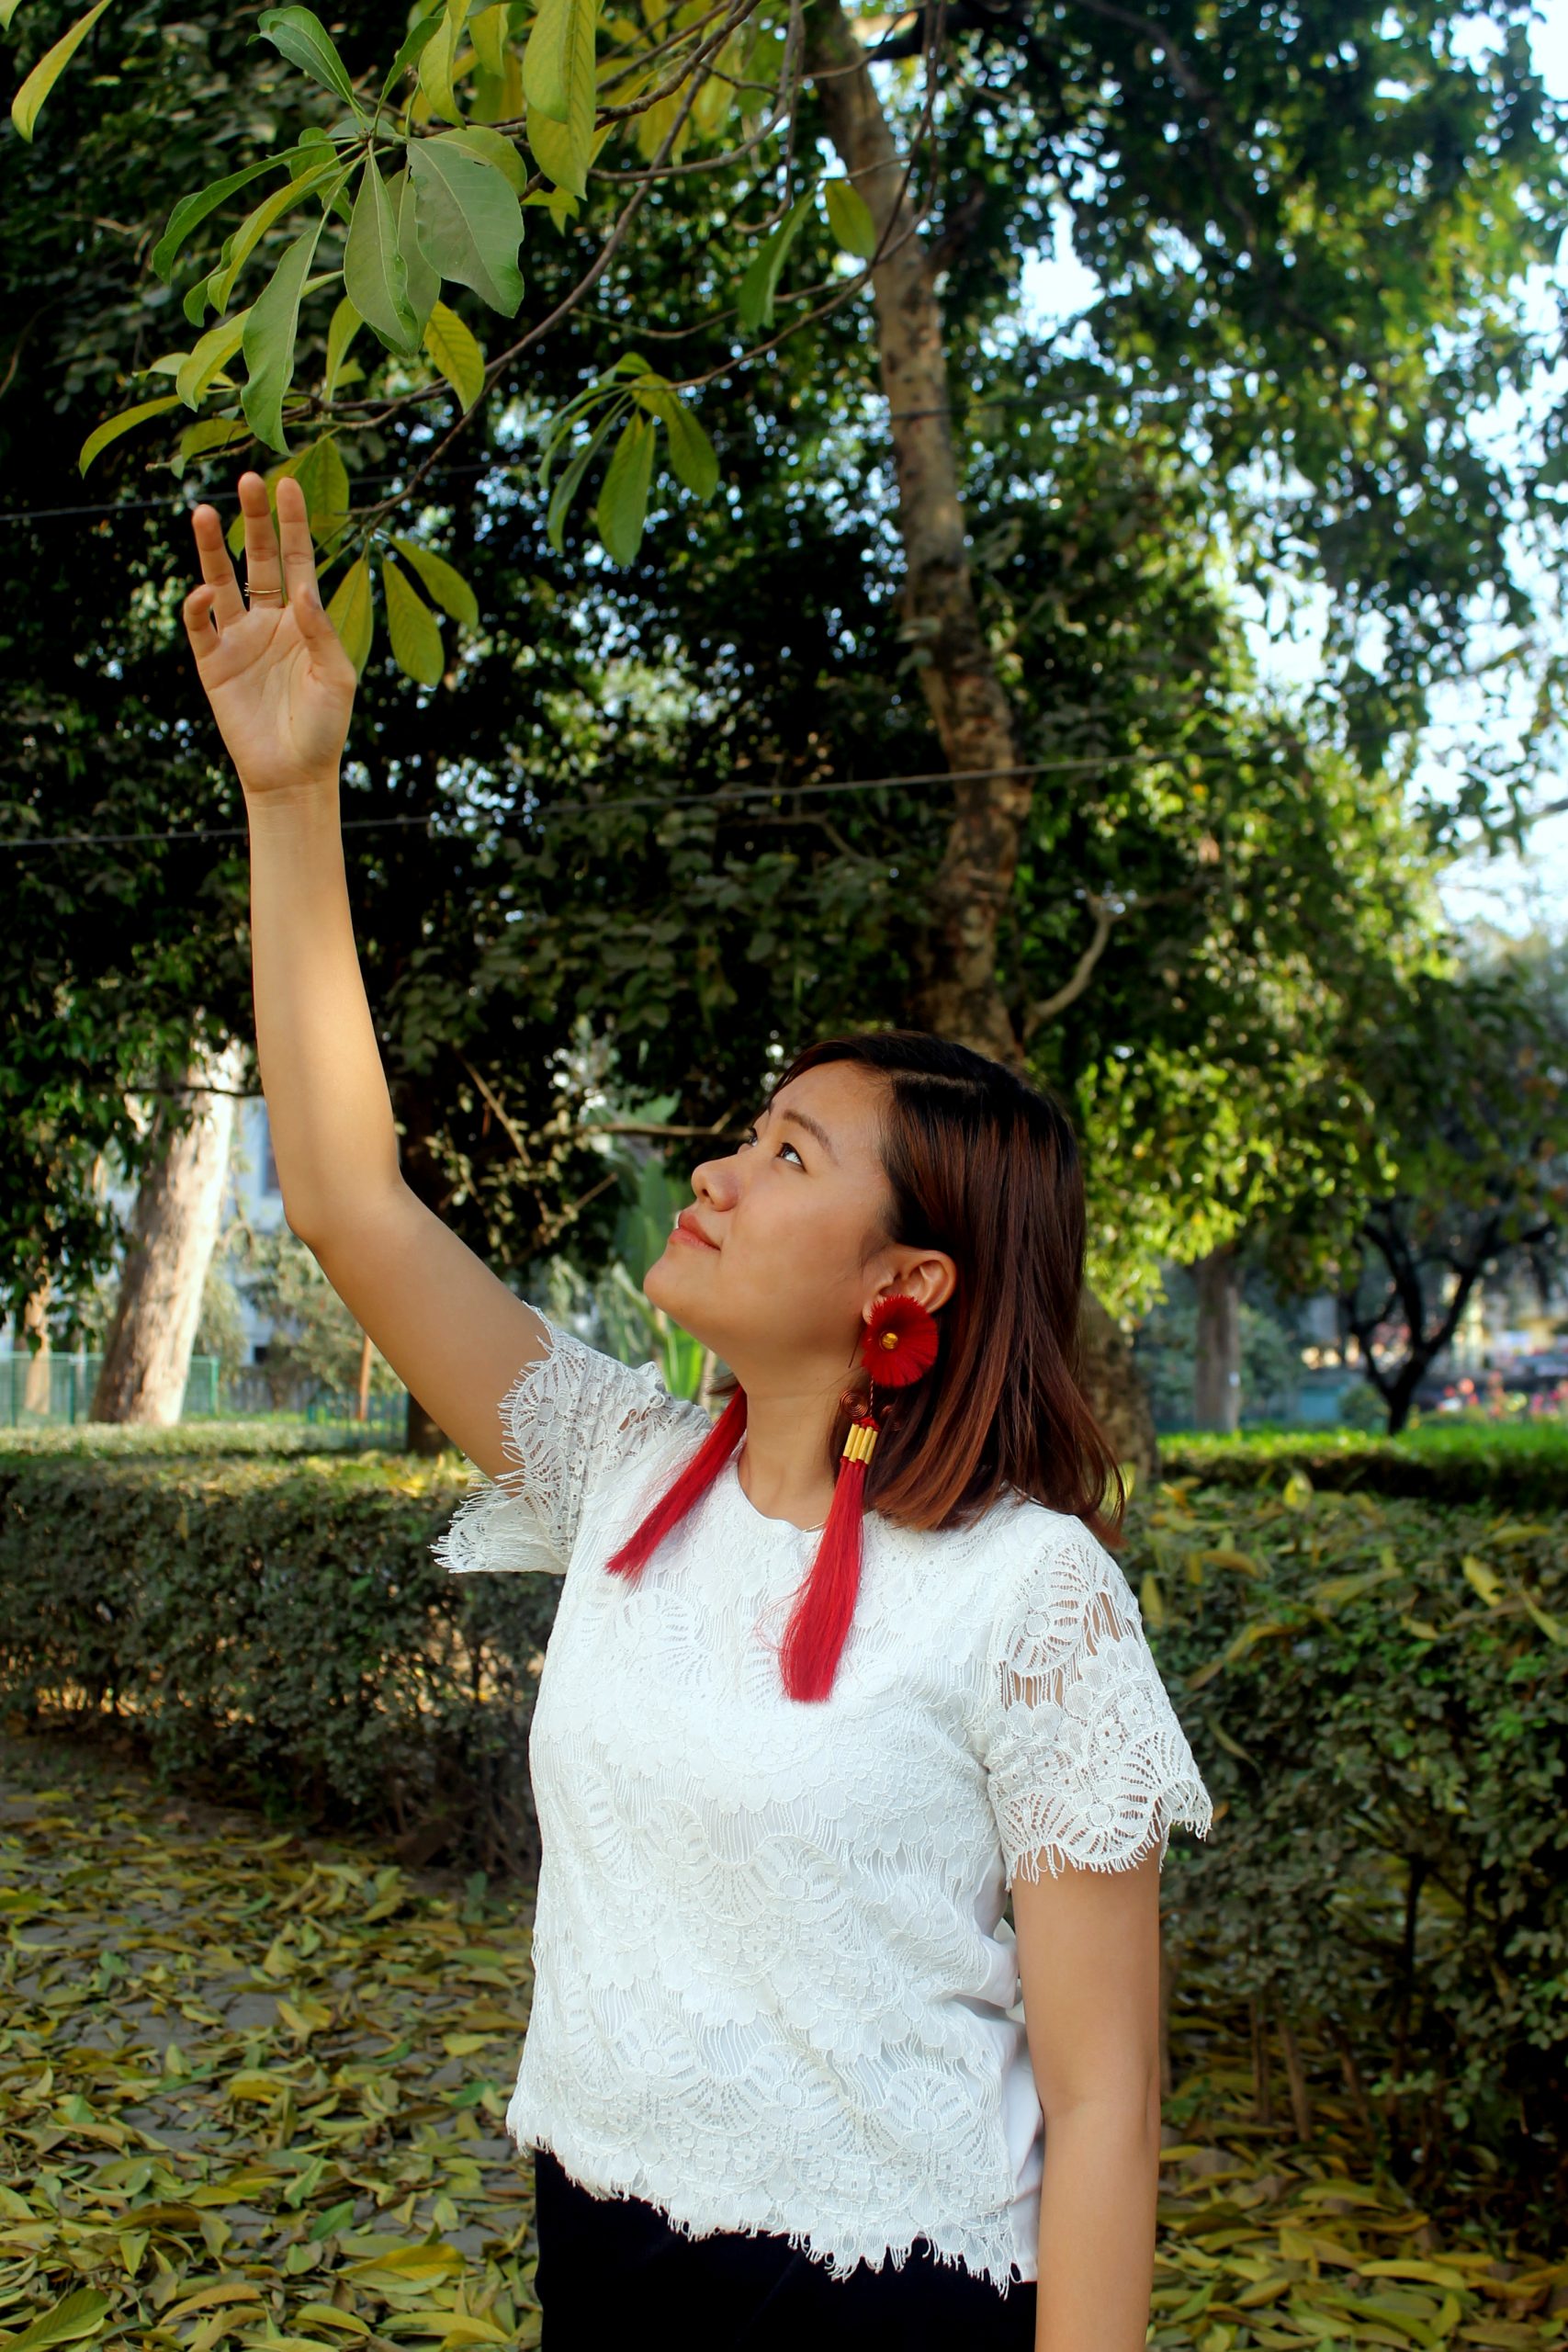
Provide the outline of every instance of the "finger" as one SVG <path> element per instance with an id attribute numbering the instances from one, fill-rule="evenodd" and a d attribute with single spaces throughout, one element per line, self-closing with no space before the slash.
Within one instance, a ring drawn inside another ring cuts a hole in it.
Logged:
<path id="1" fill-rule="evenodd" d="M 220 628 L 243 616 L 244 605 L 228 552 L 220 519 L 209 504 L 198 504 L 193 511 L 192 525 L 203 582 L 215 592 L 211 606 Z"/>
<path id="2" fill-rule="evenodd" d="M 246 596 L 261 590 L 281 590 L 283 581 L 266 484 L 258 473 L 248 471 L 240 477 L 239 494 L 245 523 Z"/>
<path id="3" fill-rule="evenodd" d="M 278 529 L 281 539 L 283 576 L 289 602 L 321 605 L 308 513 L 308 504 L 302 485 L 291 476 L 279 481 L 276 492 Z"/>
<path id="4" fill-rule="evenodd" d="M 183 602 L 182 614 L 188 639 L 198 663 L 220 645 L 219 629 L 214 625 L 214 605 L 220 592 L 216 585 L 205 583 L 192 589 Z"/>

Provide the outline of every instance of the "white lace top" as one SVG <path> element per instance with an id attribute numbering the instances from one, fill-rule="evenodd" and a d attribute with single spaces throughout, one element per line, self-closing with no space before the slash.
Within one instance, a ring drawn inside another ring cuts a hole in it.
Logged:
<path id="1" fill-rule="evenodd" d="M 1036 2278 L 1043 2124 L 1025 2037 L 1015 1939 L 1002 1908 L 1015 1872 L 1128 1866 L 1181 1823 L 1206 1834 L 1211 1804 L 1147 1648 L 1135 1600 L 1116 1562 L 1073 1517 L 1008 1500 L 966 1532 L 907 1532 L 868 1512 L 855 1619 L 828 1701 L 802 1704 L 784 1693 L 776 1651 L 818 1537 L 757 1511 L 731 1464 L 632 1584 L 603 1565 L 708 1430 L 703 1408 L 670 1398 L 652 1365 L 632 1371 L 551 1326 L 551 1352 L 521 1374 L 502 1404 L 508 1470 L 468 1493 L 433 1551 L 451 1572 L 542 1570 L 565 1576 L 533 1714 L 528 1756 L 542 1845 L 534 1937 L 535 1996 L 506 2127 L 520 2145 L 545 2145 L 589 2189 L 650 2200 L 685 2234 L 776 2232 L 844 2278 L 859 2261 L 901 2265 L 916 2239 L 999 2286 Z"/>

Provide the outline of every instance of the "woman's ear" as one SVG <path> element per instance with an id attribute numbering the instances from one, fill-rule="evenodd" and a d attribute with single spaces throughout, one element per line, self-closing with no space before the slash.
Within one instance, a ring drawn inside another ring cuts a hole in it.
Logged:
<path id="1" fill-rule="evenodd" d="M 878 1288 L 877 1298 L 897 1295 L 911 1296 L 929 1312 L 935 1312 L 949 1301 L 956 1286 L 956 1265 L 951 1257 L 942 1251 L 911 1252 L 895 1265 L 886 1282 Z"/>

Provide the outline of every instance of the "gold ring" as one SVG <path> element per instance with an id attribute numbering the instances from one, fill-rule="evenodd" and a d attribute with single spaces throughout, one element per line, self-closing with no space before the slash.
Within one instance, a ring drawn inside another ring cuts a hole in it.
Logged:
<path id="1" fill-rule="evenodd" d="M 281 587 L 247 586 L 246 594 L 247 606 L 258 601 L 281 605 L 284 601 L 284 593 Z"/>

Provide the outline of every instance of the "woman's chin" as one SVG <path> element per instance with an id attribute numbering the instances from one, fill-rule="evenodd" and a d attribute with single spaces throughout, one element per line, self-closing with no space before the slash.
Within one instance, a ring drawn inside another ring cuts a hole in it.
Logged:
<path id="1" fill-rule="evenodd" d="M 669 1312 L 677 1312 L 675 1302 L 681 1287 L 677 1270 L 672 1265 L 673 1251 L 668 1244 L 662 1254 L 647 1271 L 641 1284 L 644 1295 L 652 1306 Z"/>
<path id="2" fill-rule="evenodd" d="M 697 1326 L 701 1319 L 700 1310 L 694 1322 L 692 1310 L 698 1306 L 698 1285 L 687 1284 L 682 1279 L 682 1257 L 686 1253 L 686 1245 L 671 1245 L 648 1271 L 642 1281 L 643 1295 L 653 1307 L 666 1312 L 704 1346 L 709 1344 Z"/>

